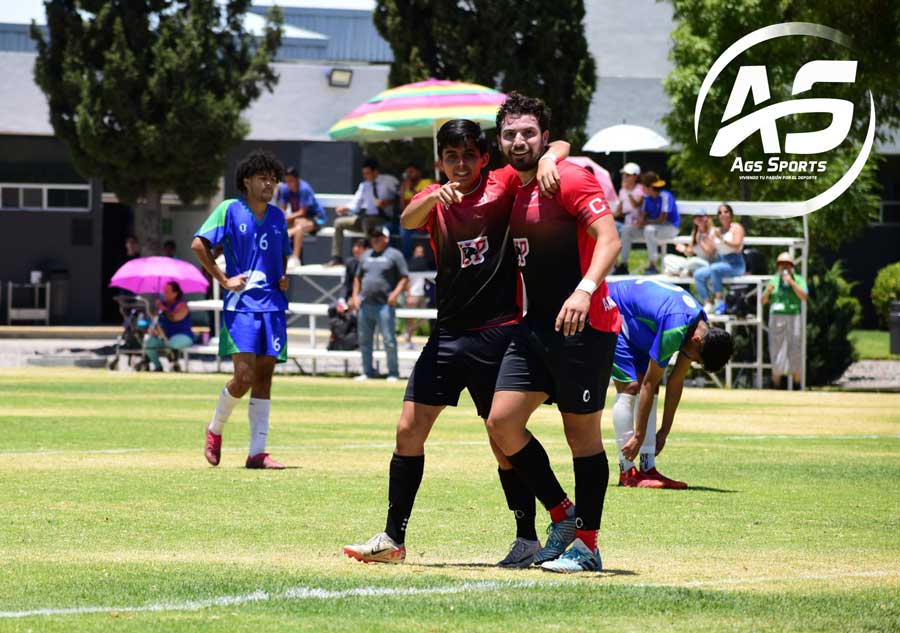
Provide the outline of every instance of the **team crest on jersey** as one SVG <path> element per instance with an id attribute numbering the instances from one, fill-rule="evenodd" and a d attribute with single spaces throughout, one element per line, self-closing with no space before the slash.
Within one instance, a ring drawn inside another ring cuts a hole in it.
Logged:
<path id="1" fill-rule="evenodd" d="M 530 251 L 529 246 L 528 238 L 514 238 L 514 245 L 516 252 L 519 267 L 524 267 L 526 264 L 526 259 Z"/>
<path id="2" fill-rule="evenodd" d="M 483 236 L 470 240 L 457 241 L 461 256 L 461 268 L 482 264 L 485 260 L 485 255 L 488 251 L 489 245 L 487 236 Z"/>
<path id="3" fill-rule="evenodd" d="M 246 223 L 242 223 L 239 225 L 239 229 L 242 234 L 245 233 L 246 233 L 247 229 L 248 228 Z"/>

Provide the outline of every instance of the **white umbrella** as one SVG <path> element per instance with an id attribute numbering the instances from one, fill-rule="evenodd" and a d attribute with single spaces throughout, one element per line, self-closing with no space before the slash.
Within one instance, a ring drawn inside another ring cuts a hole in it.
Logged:
<path id="1" fill-rule="evenodd" d="M 585 151 L 601 153 L 639 151 L 660 149 L 668 146 L 670 141 L 650 128 L 627 124 L 619 124 L 605 128 L 594 134 L 582 148 Z"/>

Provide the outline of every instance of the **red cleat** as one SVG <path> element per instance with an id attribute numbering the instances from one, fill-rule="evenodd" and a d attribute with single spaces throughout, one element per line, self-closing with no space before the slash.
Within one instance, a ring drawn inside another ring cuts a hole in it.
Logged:
<path id="1" fill-rule="evenodd" d="M 633 467 L 625 472 L 620 474 L 619 486 L 626 487 L 657 488 L 661 488 L 663 487 L 659 481 L 648 479 L 645 474 Z"/>
<path id="2" fill-rule="evenodd" d="M 646 481 L 652 481 L 657 482 L 662 485 L 652 487 L 657 487 L 671 489 L 684 489 L 688 488 L 688 484 L 684 482 L 671 479 L 661 474 L 655 467 L 642 474 L 644 475 Z"/>
<path id="3" fill-rule="evenodd" d="M 206 459 L 210 465 L 215 466 L 219 465 L 221 449 L 222 437 L 223 436 L 214 434 L 207 427 L 206 434 L 206 441 L 204 454 Z"/>
<path id="4" fill-rule="evenodd" d="M 264 452 L 248 457 L 244 466 L 249 469 L 284 469 L 285 466 L 271 458 L 269 454 Z"/>

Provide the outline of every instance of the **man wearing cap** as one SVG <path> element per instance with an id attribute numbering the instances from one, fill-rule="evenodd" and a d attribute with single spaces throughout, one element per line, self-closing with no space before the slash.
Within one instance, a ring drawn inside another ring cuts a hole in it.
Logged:
<path id="1" fill-rule="evenodd" d="M 808 298 L 807 285 L 803 277 L 794 271 L 794 262 L 789 252 L 783 252 L 777 256 L 777 272 L 768 283 L 761 300 L 764 305 L 771 301 L 769 317 L 769 352 L 772 365 L 773 387 L 780 388 L 783 375 L 790 373 L 795 383 L 799 385 L 800 379 L 802 357 L 801 353 L 802 327 L 800 315 L 802 302 Z"/>
<path id="2" fill-rule="evenodd" d="M 618 193 L 619 200 L 614 209 L 614 214 L 622 243 L 620 262 L 616 267 L 615 274 L 628 274 L 628 257 L 630 253 L 632 243 L 635 238 L 643 235 L 643 228 L 637 225 L 644 196 L 643 186 L 638 182 L 641 171 L 639 165 L 633 162 L 627 162 L 620 171 L 622 183 Z"/>
<path id="3" fill-rule="evenodd" d="M 645 194 L 642 206 L 642 213 L 638 223 L 643 229 L 643 235 L 646 242 L 649 266 L 645 272 L 647 274 L 657 274 L 657 266 L 659 259 L 658 240 L 670 240 L 678 234 L 680 222 L 677 206 L 674 196 L 667 190 L 662 189 L 667 184 L 655 172 L 649 171 L 642 174 L 641 181 L 644 186 Z"/>
<path id="4" fill-rule="evenodd" d="M 350 305 L 351 309 L 358 310 L 358 329 L 359 343 L 362 356 L 363 372 L 356 380 L 363 380 L 376 377 L 372 357 L 375 326 L 380 328 L 387 360 L 388 381 L 398 381 L 399 374 L 396 334 L 396 304 L 408 281 L 408 270 L 405 258 L 399 250 L 389 246 L 390 232 L 385 225 L 371 230 L 371 248 L 363 253 L 358 264 Z"/>

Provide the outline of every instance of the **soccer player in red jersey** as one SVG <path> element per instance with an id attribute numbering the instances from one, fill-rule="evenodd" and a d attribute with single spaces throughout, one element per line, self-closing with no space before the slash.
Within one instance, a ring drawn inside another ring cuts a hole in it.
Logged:
<path id="1" fill-rule="evenodd" d="M 525 283 L 528 311 L 504 356 L 488 421 L 489 434 L 549 512 L 552 520 L 546 545 L 534 558 L 545 570 L 560 572 L 598 571 L 603 567 L 596 541 L 610 472 L 601 437 L 601 419 L 621 318 L 613 302 L 609 300 L 605 280 L 621 247 L 607 201 L 595 179 L 586 171 L 566 161 L 559 162 L 560 190 L 550 199 L 539 197 L 534 178 L 547 144 L 550 115 L 542 101 L 512 92 L 496 116 L 500 147 L 522 179 L 510 219 L 510 230 Z M 542 403 L 556 401 L 573 457 L 575 481 L 575 511 L 550 467 L 548 456 L 538 440 L 526 428 L 529 417 Z"/>
<path id="2" fill-rule="evenodd" d="M 491 406 L 497 374 L 512 333 L 521 317 L 521 280 L 514 249 L 509 236 L 509 216 L 519 184 L 518 171 L 509 167 L 482 175 L 489 159 L 488 142 L 478 123 L 458 118 L 443 125 L 437 135 L 441 168 L 449 182 L 444 185 L 432 184 L 414 197 L 403 212 L 400 223 L 406 228 L 420 228 L 428 231 L 437 262 L 437 297 L 438 323 L 416 363 L 407 386 L 397 430 L 395 451 L 390 463 L 389 506 L 385 531 L 362 544 L 344 546 L 345 555 L 366 562 L 402 562 L 405 558 L 405 530 L 423 473 L 425 442 L 437 417 L 446 406 L 456 406 L 462 389 L 468 389 L 480 417 L 486 420 Z M 498 448 L 491 445 L 499 464 L 501 485 L 517 521 L 517 539 L 501 566 L 529 566 L 540 545 L 534 530 L 535 503 L 533 494 Z M 555 161 L 543 161 L 539 179 L 554 190 L 557 180 Z M 551 146 L 559 156 L 567 156 L 569 144 L 561 141 Z"/>

